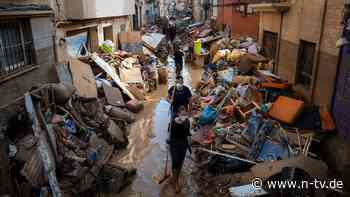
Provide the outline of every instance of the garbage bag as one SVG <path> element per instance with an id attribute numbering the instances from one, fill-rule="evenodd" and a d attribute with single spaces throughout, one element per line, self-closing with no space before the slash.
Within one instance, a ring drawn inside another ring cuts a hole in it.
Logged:
<path id="1" fill-rule="evenodd" d="M 209 106 L 205 108 L 204 109 L 201 114 L 199 121 L 199 124 L 202 125 L 206 125 L 214 123 L 214 120 L 215 122 L 217 116 L 217 112 L 216 109 L 210 106 Z"/>

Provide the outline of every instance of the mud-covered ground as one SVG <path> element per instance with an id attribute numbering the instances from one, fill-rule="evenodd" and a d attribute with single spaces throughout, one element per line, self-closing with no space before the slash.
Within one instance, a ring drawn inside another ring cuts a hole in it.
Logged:
<path id="1" fill-rule="evenodd" d="M 174 83 L 174 69 L 173 61 L 170 57 L 168 60 L 168 85 L 160 85 L 157 90 L 149 94 L 145 103 L 145 109 L 137 115 L 137 121 L 131 125 L 129 136 L 130 143 L 127 149 L 119 154 L 117 158 L 113 158 L 113 162 L 125 166 L 137 168 L 137 175 L 132 185 L 127 188 L 120 194 L 117 196 L 128 197 L 150 197 L 191 196 L 196 196 L 196 189 L 191 177 L 192 163 L 189 154 L 187 157 L 186 162 L 181 177 L 181 181 L 183 188 L 181 193 L 176 196 L 169 179 L 161 185 L 157 184 L 155 178 L 163 176 L 167 150 L 165 141 L 167 137 L 167 129 L 169 121 L 169 104 L 165 100 L 167 93 L 167 89 Z M 201 69 L 186 65 L 183 70 L 183 76 L 185 80 L 185 85 L 191 88 L 196 82 L 200 80 Z M 113 196 L 117 195 L 109 195 Z"/>

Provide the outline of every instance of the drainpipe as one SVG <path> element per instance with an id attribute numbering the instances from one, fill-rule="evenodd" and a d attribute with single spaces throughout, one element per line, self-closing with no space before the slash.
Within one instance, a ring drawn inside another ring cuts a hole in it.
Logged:
<path id="1" fill-rule="evenodd" d="M 312 85 L 311 99 L 311 103 L 314 103 L 314 97 L 316 84 L 318 76 L 318 70 L 320 61 L 321 49 L 322 41 L 324 34 L 324 30 L 326 15 L 327 14 L 328 0 L 325 0 L 323 15 L 322 17 L 321 30 L 319 41 L 317 49 L 317 53 L 316 66 L 314 70 L 314 75 Z"/>
<path id="2" fill-rule="evenodd" d="M 275 68 L 273 68 L 274 72 L 277 73 L 278 73 L 278 69 L 280 60 L 280 51 L 282 39 L 283 23 L 283 19 L 284 11 L 281 12 L 280 21 L 280 28 L 279 32 L 278 45 L 277 53 L 276 57 Z"/>

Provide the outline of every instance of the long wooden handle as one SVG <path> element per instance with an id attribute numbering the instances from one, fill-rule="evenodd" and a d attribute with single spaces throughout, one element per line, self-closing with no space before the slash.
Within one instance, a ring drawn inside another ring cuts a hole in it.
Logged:
<path id="1" fill-rule="evenodd" d="M 167 175 L 168 167 L 169 153 L 168 149 L 167 148 L 166 161 L 164 172 L 164 177 L 168 176 Z"/>

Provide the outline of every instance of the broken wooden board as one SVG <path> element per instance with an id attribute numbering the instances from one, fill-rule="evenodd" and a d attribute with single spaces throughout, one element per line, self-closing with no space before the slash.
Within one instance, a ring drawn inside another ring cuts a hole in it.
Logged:
<path id="1" fill-rule="evenodd" d="M 122 94 L 118 88 L 115 88 L 108 85 L 104 83 L 103 84 L 103 89 L 105 94 L 106 100 L 107 98 L 107 103 L 110 105 L 121 107 L 125 106 L 125 103 L 123 99 Z"/>
<path id="2" fill-rule="evenodd" d="M 55 66 L 57 75 L 59 80 L 59 82 L 72 85 L 73 84 L 73 80 L 70 72 L 69 67 L 67 62 L 61 62 L 63 63 L 59 63 Z"/>
<path id="3" fill-rule="evenodd" d="M 118 36 L 120 44 L 133 44 L 140 43 L 141 41 L 141 32 L 137 31 L 133 31 L 135 32 L 122 32 L 118 33 Z"/>
<path id="4" fill-rule="evenodd" d="M 141 32 L 120 32 L 118 35 L 118 37 L 121 49 L 132 53 L 142 53 L 142 50 L 143 46 L 141 40 Z"/>
<path id="5" fill-rule="evenodd" d="M 133 67 L 129 69 L 121 68 L 119 69 L 120 77 L 122 82 L 134 84 L 142 84 L 143 82 L 141 71 L 141 68 L 137 67 Z"/>
<path id="6" fill-rule="evenodd" d="M 25 164 L 21 171 L 21 173 L 33 186 L 36 185 L 44 185 L 47 180 L 47 176 L 46 176 L 44 168 L 43 163 L 41 160 L 40 155 L 38 151 L 35 151 L 34 154 L 32 154 L 30 158 Z"/>
<path id="7" fill-rule="evenodd" d="M 122 89 L 124 93 L 130 97 L 131 99 L 135 99 L 134 95 L 128 90 L 126 84 L 125 84 L 122 82 L 121 81 L 115 70 L 115 68 L 111 66 L 101 58 L 99 57 L 97 53 L 95 53 L 91 55 L 91 59 L 109 75 L 118 86 Z"/>
<path id="8" fill-rule="evenodd" d="M 75 59 L 71 59 L 70 62 L 70 70 L 72 75 L 73 83 L 77 90 L 77 94 L 82 97 L 95 98 L 97 98 L 97 91 L 95 78 L 91 69 L 90 65 L 84 63 L 79 60 Z"/>

